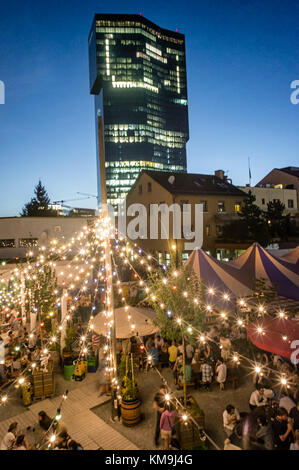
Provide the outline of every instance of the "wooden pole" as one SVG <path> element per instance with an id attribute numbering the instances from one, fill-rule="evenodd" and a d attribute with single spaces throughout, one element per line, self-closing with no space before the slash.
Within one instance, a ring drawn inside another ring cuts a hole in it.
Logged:
<path id="1" fill-rule="evenodd" d="M 134 368 L 133 359 L 133 355 L 131 352 L 131 362 L 132 378 L 132 387 L 135 393 L 135 389 L 134 374 Z"/>
<path id="2" fill-rule="evenodd" d="M 183 381 L 184 399 L 184 406 L 186 409 L 187 401 L 187 394 L 186 377 L 186 367 L 185 358 L 186 360 L 185 353 L 185 338 L 182 329 L 183 347 Z"/>

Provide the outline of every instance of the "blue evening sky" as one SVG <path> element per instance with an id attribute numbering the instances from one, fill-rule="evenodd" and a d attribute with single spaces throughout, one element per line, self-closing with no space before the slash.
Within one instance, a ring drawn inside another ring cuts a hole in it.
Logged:
<path id="1" fill-rule="evenodd" d="M 299 164 L 299 107 L 290 103 L 290 83 L 299 78 L 299 4 L 297 0 L 196 0 L 148 1 L 42 0 L 2 0 L 0 15 L 0 79 L 6 83 L 6 105 L 0 105 L 0 216 L 17 216 L 24 203 L 29 201 L 39 177 L 45 185 L 52 200 L 79 199 L 77 192 L 97 194 L 93 97 L 89 96 L 88 53 L 87 40 L 94 13 L 139 13 L 163 27 L 184 33 L 186 37 L 189 102 L 190 140 L 188 144 L 188 172 L 210 173 L 221 168 L 227 171 L 234 184 L 248 184 L 248 157 L 251 157 L 253 185 L 273 168 Z M 95 199 L 70 203 L 84 207 L 95 207 Z"/>

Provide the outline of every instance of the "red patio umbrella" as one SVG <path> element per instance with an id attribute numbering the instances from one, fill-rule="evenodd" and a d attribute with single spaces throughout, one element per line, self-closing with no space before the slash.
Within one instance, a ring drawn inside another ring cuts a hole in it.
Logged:
<path id="1" fill-rule="evenodd" d="M 248 325 L 247 328 L 247 332 L 248 336 L 254 345 L 261 349 L 281 356 L 289 359 L 294 351 L 298 349 L 298 345 L 293 345 L 292 349 L 292 342 L 299 339 L 299 322 L 295 320 L 291 320 L 278 317 L 280 318 L 264 318 Z"/>

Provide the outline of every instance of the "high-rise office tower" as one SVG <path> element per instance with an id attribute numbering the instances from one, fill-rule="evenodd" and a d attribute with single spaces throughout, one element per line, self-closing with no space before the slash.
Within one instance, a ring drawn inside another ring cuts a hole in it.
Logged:
<path id="1" fill-rule="evenodd" d="M 107 14 L 95 14 L 89 38 L 90 91 L 95 97 L 96 123 L 98 115 L 102 117 L 103 127 L 108 203 L 116 205 L 125 197 L 142 169 L 186 172 L 186 146 L 189 136 L 185 45 L 184 34 L 163 29 L 140 15 Z M 97 154 L 99 157 L 99 135 L 97 131 Z M 100 181 L 100 164 L 98 156 L 98 181 Z"/>

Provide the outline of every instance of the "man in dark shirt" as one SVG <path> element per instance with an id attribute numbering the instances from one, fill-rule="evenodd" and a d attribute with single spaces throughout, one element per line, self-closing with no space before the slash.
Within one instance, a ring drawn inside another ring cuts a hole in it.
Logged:
<path id="1" fill-rule="evenodd" d="M 165 411 L 165 396 L 167 392 L 167 388 L 163 383 L 160 387 L 159 392 L 157 392 L 154 398 L 153 406 L 154 408 L 157 412 L 157 417 L 155 433 L 155 445 L 157 446 L 159 445 L 160 427 L 160 421 L 162 413 Z"/>
<path id="2" fill-rule="evenodd" d="M 274 448 L 277 450 L 289 450 L 290 445 L 292 441 L 292 425 L 288 421 L 288 414 L 285 408 L 280 408 L 277 410 L 277 414 L 272 426 L 274 441 Z"/>
<path id="3" fill-rule="evenodd" d="M 298 429 L 299 429 L 299 403 L 298 401 L 297 405 L 290 410 L 290 414 L 289 415 L 290 417 L 293 421 L 293 425 L 294 431 Z"/>

